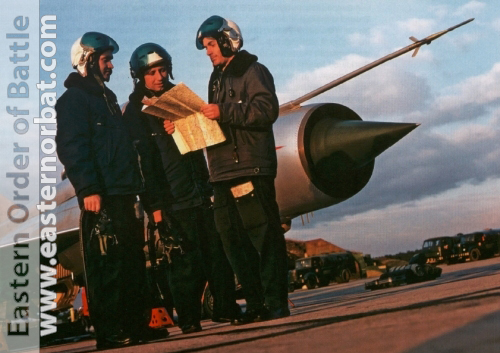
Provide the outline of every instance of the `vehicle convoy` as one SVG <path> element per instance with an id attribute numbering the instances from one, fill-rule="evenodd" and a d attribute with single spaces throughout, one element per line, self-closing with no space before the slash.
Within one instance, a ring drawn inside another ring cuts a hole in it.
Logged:
<path id="1" fill-rule="evenodd" d="M 318 287 L 327 286 L 330 282 L 335 281 L 338 283 L 346 283 L 352 278 L 366 278 L 366 264 L 361 256 L 355 256 L 350 252 L 343 252 L 341 253 L 324 254 L 298 259 L 295 263 L 295 269 L 290 272 L 290 285 L 294 288 L 300 288 L 305 285 L 310 289 Z"/>
<path id="2" fill-rule="evenodd" d="M 431 238 L 424 240 L 421 252 L 426 258 L 426 262 L 430 264 L 443 263 L 453 263 L 467 261 L 465 260 L 475 261 L 493 256 L 500 251 L 500 229 L 490 229 L 466 234 L 459 233 L 455 236 L 447 236 Z"/>

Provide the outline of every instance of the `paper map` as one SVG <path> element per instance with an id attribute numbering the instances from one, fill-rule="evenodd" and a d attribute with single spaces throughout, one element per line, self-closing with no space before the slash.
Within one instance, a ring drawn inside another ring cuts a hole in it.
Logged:
<path id="1" fill-rule="evenodd" d="M 174 87 L 166 92 L 155 101 L 149 99 L 143 100 L 144 104 L 143 112 L 165 119 L 171 120 L 175 126 L 175 131 L 172 135 L 177 146 L 181 154 L 205 148 L 225 141 L 225 137 L 219 126 L 217 121 L 206 118 L 200 111 L 201 106 L 206 103 L 183 83 L 179 83 Z"/>

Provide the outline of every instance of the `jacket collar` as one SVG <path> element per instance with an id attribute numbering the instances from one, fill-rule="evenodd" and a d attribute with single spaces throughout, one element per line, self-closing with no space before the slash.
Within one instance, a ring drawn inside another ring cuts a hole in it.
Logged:
<path id="1" fill-rule="evenodd" d="M 141 82 L 137 83 L 135 87 L 133 92 L 130 94 L 129 99 L 130 102 L 134 102 L 136 104 L 141 104 L 142 100 L 145 96 L 149 98 L 153 97 L 154 96 L 161 96 L 161 95 L 175 86 L 176 85 L 169 81 L 168 82 L 165 90 L 158 94 L 150 90 L 145 87 L 143 82 Z"/>
<path id="2" fill-rule="evenodd" d="M 224 71 L 224 72 L 231 76 L 240 77 L 245 73 L 252 64 L 258 60 L 258 57 L 252 54 L 251 54 L 244 50 L 236 53 L 234 58 L 230 62 Z M 220 71 L 222 68 L 217 68 L 213 71 Z"/>
<path id="3" fill-rule="evenodd" d="M 115 94 L 111 90 L 104 86 L 104 88 L 98 84 L 98 82 L 90 75 L 83 77 L 79 74 L 73 71 L 67 78 L 64 83 L 65 88 L 71 88 L 73 87 L 81 89 L 91 95 L 102 96 L 104 92 L 108 98 L 109 96 L 115 103 L 117 99 Z"/>

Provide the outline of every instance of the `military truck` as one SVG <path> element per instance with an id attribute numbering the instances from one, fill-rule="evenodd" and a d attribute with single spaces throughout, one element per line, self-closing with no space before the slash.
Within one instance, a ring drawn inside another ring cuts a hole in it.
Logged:
<path id="1" fill-rule="evenodd" d="M 475 261 L 493 256 L 500 252 L 500 229 L 490 229 L 486 230 L 465 234 L 460 233 L 455 236 L 446 236 L 431 238 L 424 240 L 421 252 L 426 258 L 426 263 L 431 264 L 464 262 L 465 260 Z"/>
<path id="2" fill-rule="evenodd" d="M 500 230 L 490 230 L 482 231 L 466 234 L 459 234 L 455 237 L 458 238 L 457 257 L 464 262 L 467 259 L 474 261 L 494 256 L 500 249 Z"/>
<path id="3" fill-rule="evenodd" d="M 295 263 L 295 269 L 290 272 L 290 284 L 296 288 L 300 288 L 305 285 L 309 290 L 317 287 L 327 286 L 330 282 L 335 281 L 338 283 L 346 283 L 352 278 L 366 278 L 366 265 L 362 256 L 357 255 L 350 252 L 343 252 L 341 253 L 324 254 L 298 259 Z"/>
<path id="4" fill-rule="evenodd" d="M 456 237 L 446 236 L 437 237 L 424 240 L 421 253 L 425 255 L 426 259 L 426 263 L 432 264 L 447 263 L 451 262 L 455 260 L 457 255 L 457 245 L 460 239 Z"/>

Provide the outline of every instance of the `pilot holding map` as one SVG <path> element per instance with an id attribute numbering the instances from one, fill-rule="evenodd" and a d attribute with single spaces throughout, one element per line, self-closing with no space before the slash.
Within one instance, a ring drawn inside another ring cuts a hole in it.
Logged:
<path id="1" fill-rule="evenodd" d="M 214 188 L 214 209 L 216 226 L 221 236 L 227 256 L 242 286 L 247 304 L 246 315 L 232 323 L 241 324 L 289 316 L 287 285 L 287 264 L 286 245 L 278 211 L 274 181 L 277 170 L 277 160 L 272 126 L 278 117 L 279 107 L 272 76 L 266 67 L 259 63 L 256 56 L 241 50 L 243 40 L 239 27 L 233 22 L 218 16 L 212 16 L 203 22 L 197 33 L 196 42 L 197 49 L 205 49 L 214 67 L 209 83 L 209 104 L 203 105 L 200 110 L 207 118 L 218 121 L 227 141 L 207 148 L 207 152 L 211 182 Z"/>
<path id="2" fill-rule="evenodd" d="M 212 189 L 208 181 L 208 171 L 205 158 L 202 150 L 181 153 L 173 137 L 166 133 L 163 127 L 164 120 L 148 113 L 158 107 L 154 104 L 162 94 L 164 99 L 168 99 L 185 86 L 181 84 L 175 85 L 168 80 L 172 77 L 172 58 L 164 48 L 154 43 L 147 43 L 138 47 L 131 56 L 130 67 L 135 86 L 124 113 L 124 117 L 141 158 L 141 167 L 146 186 L 146 196 L 143 200 L 146 210 L 158 227 L 163 227 L 162 223 L 169 219 L 181 228 L 181 239 L 173 239 L 181 244 L 182 252 L 172 252 L 168 269 L 168 279 L 179 321 L 179 326 L 184 334 L 200 331 L 201 299 L 205 280 L 208 279 L 214 302 L 213 321 L 228 321 L 240 316 L 240 309 L 236 303 L 234 276 L 215 228 L 212 206 L 210 200 Z M 161 204 L 152 204 L 156 193 L 161 194 Z M 166 109 L 174 107 L 174 102 L 166 102 Z"/>

